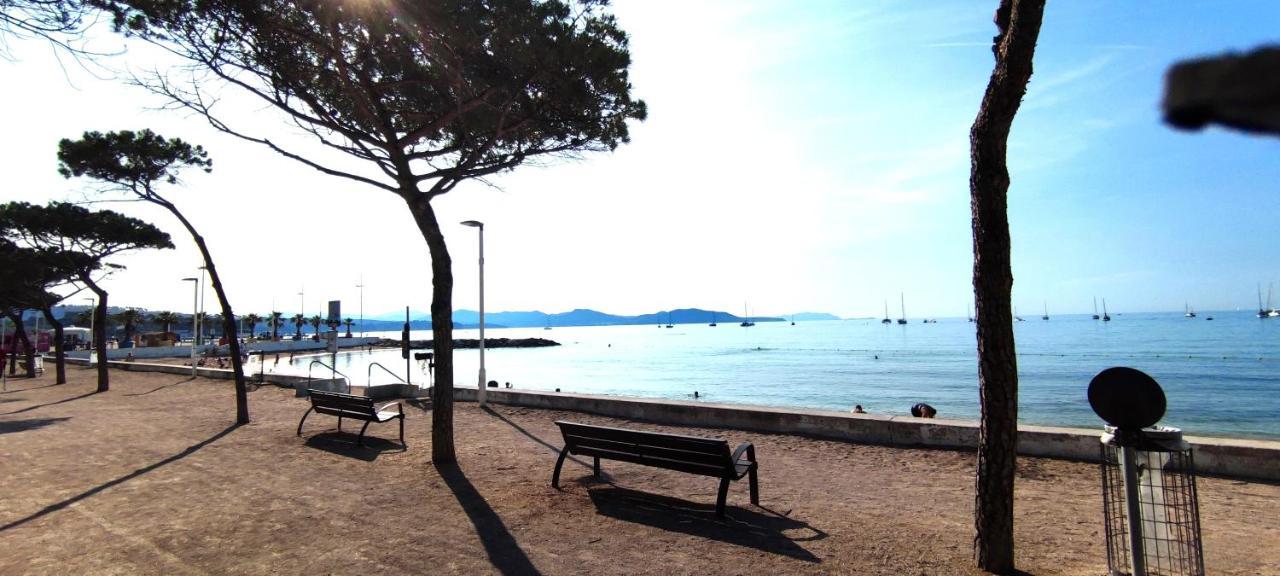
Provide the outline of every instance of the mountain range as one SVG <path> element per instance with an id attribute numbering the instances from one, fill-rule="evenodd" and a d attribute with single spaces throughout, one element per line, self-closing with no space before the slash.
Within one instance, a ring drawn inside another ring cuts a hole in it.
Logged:
<path id="1" fill-rule="evenodd" d="M 726 324 L 739 324 L 744 318 L 724 311 L 712 311 L 695 308 L 678 309 L 631 316 L 610 314 L 588 309 L 580 309 L 559 313 L 547 313 L 539 311 L 519 311 L 485 312 L 486 327 L 541 327 L 670 324 L 706 324 L 713 321 Z M 373 331 L 400 329 L 404 321 L 403 312 L 376 315 L 365 319 L 365 329 Z M 479 324 L 479 312 L 471 310 L 456 310 L 452 316 L 456 327 L 473 327 Z M 430 326 L 430 314 L 420 311 L 410 311 L 411 329 L 424 329 Z M 841 318 L 831 314 L 806 312 L 792 315 L 796 321 L 837 320 Z M 751 316 L 750 320 L 754 322 L 780 322 L 792 317 Z"/>

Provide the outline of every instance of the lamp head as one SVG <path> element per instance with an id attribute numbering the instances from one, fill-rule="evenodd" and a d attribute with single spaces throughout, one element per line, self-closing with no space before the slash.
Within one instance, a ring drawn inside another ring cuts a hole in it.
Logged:
<path id="1" fill-rule="evenodd" d="M 181 281 L 194 281 L 192 282 L 198 281 L 198 279 L 193 277 L 189 277 L 181 279 Z"/>
<path id="2" fill-rule="evenodd" d="M 484 225 L 483 223 L 475 220 L 462 221 L 461 224 L 465 226 L 478 228 L 483 229 Z"/>

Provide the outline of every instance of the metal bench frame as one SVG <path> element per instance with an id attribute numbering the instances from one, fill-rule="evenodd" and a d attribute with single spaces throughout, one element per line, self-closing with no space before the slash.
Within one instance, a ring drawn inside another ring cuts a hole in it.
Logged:
<path id="1" fill-rule="evenodd" d="M 560 452 L 552 477 L 552 487 L 559 490 L 559 478 L 564 461 L 569 454 L 593 457 L 593 477 L 600 479 L 600 458 L 629 462 L 683 472 L 720 478 L 716 509 L 717 517 L 724 517 L 729 482 L 748 476 L 751 504 L 759 504 L 757 466 L 754 447 L 750 442 L 742 443 L 730 454 L 726 440 L 589 425 L 565 421 L 557 421 L 565 441 L 565 446 Z"/>
<path id="2" fill-rule="evenodd" d="M 309 397 L 312 405 L 300 420 L 297 431 L 298 436 L 302 436 L 302 429 L 306 419 L 312 411 L 338 417 L 338 431 L 342 430 L 342 418 L 348 418 L 365 421 L 358 436 L 358 445 L 363 447 L 363 438 L 369 424 L 375 422 L 382 423 L 399 419 L 400 445 L 407 447 L 404 438 L 404 416 L 403 405 L 397 402 L 398 413 L 382 418 L 373 398 L 315 390 L 309 390 Z"/>

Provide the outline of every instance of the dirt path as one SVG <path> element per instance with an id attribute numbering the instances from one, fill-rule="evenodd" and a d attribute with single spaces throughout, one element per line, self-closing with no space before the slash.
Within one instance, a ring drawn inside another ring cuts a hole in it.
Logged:
<path id="1" fill-rule="evenodd" d="M 294 430 L 307 405 L 289 391 L 267 386 L 250 394 L 252 424 L 231 428 L 234 407 L 231 383 L 163 374 L 113 371 L 112 392 L 93 394 L 92 371 L 71 367 L 69 385 L 53 386 L 51 376 L 15 382 L 0 397 L 0 574 L 326 574 L 330 573 L 767 574 L 971 574 L 972 453 L 891 448 L 756 433 L 658 426 L 574 413 L 503 407 L 488 411 L 460 402 L 456 416 L 460 468 L 437 468 L 429 461 L 430 406 L 406 406 L 408 451 L 398 449 L 395 425 L 370 425 L 371 449 L 356 449 L 353 434 L 337 434 L 333 417 L 309 417 L 303 439 Z M 713 517 L 716 480 L 605 461 L 606 483 L 591 480 L 589 463 L 567 462 L 560 492 L 548 486 L 560 439 L 553 423 L 557 418 L 754 441 L 761 464 L 761 507 L 749 505 L 744 481 L 731 487 L 727 521 Z M 1017 491 L 1018 566 L 1031 574 L 1102 574 L 1106 569 L 1097 468 L 1093 465 L 1023 457 Z M 1280 486 L 1209 478 L 1199 480 L 1206 558 L 1210 574 L 1280 574 Z"/>

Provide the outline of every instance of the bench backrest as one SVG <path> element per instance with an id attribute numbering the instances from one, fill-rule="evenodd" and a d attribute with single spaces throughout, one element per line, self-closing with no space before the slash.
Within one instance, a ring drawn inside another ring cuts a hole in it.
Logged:
<path id="1" fill-rule="evenodd" d="M 368 417 L 375 414 L 374 398 L 316 390 L 310 390 L 309 395 L 313 407 L 317 412 L 336 416 L 351 417 Z"/>
<path id="2" fill-rule="evenodd" d="M 566 447 L 574 455 L 592 456 L 641 464 L 697 474 L 719 477 L 731 474 L 734 469 L 727 440 L 721 439 L 712 439 L 663 433 L 631 430 L 561 421 L 556 421 L 563 435 Z"/>

